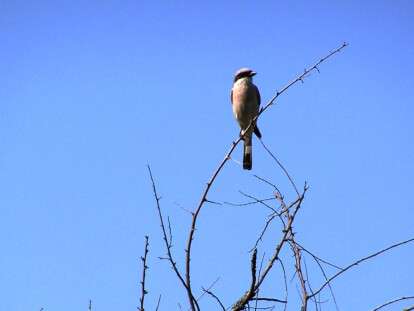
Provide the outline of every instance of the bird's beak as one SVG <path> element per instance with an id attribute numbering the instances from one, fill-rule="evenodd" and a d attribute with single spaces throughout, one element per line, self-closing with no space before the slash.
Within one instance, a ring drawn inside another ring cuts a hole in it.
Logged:
<path id="1" fill-rule="evenodd" d="M 256 75 L 257 73 L 253 71 L 252 71 L 250 75 L 252 77 Z"/>

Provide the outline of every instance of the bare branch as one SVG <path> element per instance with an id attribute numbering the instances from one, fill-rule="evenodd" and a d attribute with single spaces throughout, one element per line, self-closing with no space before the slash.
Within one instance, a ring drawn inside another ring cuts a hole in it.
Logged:
<path id="1" fill-rule="evenodd" d="M 266 298 L 262 297 L 256 298 L 257 297 L 253 298 L 252 299 L 252 300 L 261 301 L 277 302 L 286 304 L 288 302 L 285 300 L 283 300 L 275 298 Z"/>
<path id="2" fill-rule="evenodd" d="M 252 278 L 250 287 L 248 291 L 239 299 L 233 307 L 232 310 L 234 311 L 238 311 L 243 310 L 246 305 L 247 304 L 252 300 L 256 294 L 257 289 L 255 285 L 256 285 L 256 269 L 257 253 L 257 249 L 254 249 L 251 260 L 251 274 Z"/>
<path id="3" fill-rule="evenodd" d="M 308 250 L 299 243 L 296 241 L 295 241 L 298 246 L 305 252 L 307 253 L 315 259 L 315 261 L 320 262 L 321 262 L 339 270 L 340 270 L 344 269 L 340 267 L 325 260 L 317 256 Z"/>
<path id="4" fill-rule="evenodd" d="M 338 269 L 343 269 L 338 267 L 337 266 L 330 263 L 321 259 L 312 253 L 308 251 L 296 242 L 296 243 L 300 248 L 311 256 L 317 264 L 326 281 L 328 281 L 328 278 L 326 273 L 320 262 L 322 262 Z M 333 291 L 332 287 L 330 283 L 328 283 L 328 286 L 335 305 L 337 311 L 339 311 L 338 305 Z"/>
<path id="5" fill-rule="evenodd" d="M 274 197 L 268 198 L 257 200 L 255 200 L 243 203 L 235 203 L 226 201 L 222 203 L 224 204 L 232 206 L 239 206 L 237 207 L 252 205 L 258 204 L 264 202 L 270 201 L 274 201 L 276 199 Z"/>
<path id="6" fill-rule="evenodd" d="M 270 150 L 264 143 L 262 139 L 259 139 L 260 142 L 264 148 L 282 170 L 289 180 L 297 195 L 299 196 L 299 192 L 295 183 L 290 175 L 286 169 L 280 161 Z"/>
<path id="7" fill-rule="evenodd" d="M 148 164 L 147 166 L 150 177 L 152 185 L 153 192 L 156 203 L 158 213 L 161 226 L 163 235 L 163 238 L 167 252 L 167 259 L 170 263 L 173 270 L 183 286 L 186 290 L 190 301 L 191 306 L 197 305 L 197 310 L 199 310 L 198 305 L 194 298 L 190 289 L 187 285 L 177 267 L 177 265 L 173 258 L 171 250 L 172 245 L 168 242 L 172 239 L 170 230 L 170 240 L 168 237 L 161 210 L 160 202 L 160 198 L 157 193 L 155 183 L 150 166 Z M 195 306 L 193 311 L 196 311 Z"/>
<path id="8" fill-rule="evenodd" d="M 275 213 L 269 217 L 266 221 L 265 225 L 261 232 L 259 236 L 256 240 L 255 244 L 252 249 L 256 249 L 257 248 L 260 241 L 262 241 L 263 237 L 272 221 L 277 217 L 280 217 L 280 215 L 276 213 Z M 282 220 L 283 222 L 283 219 Z"/>
<path id="9" fill-rule="evenodd" d="M 287 238 L 290 233 L 292 225 L 296 215 L 299 210 L 305 194 L 308 188 L 305 184 L 304 190 L 292 214 L 288 218 L 288 222 L 284 230 L 284 233 L 282 238 L 279 243 L 276 247 L 273 255 L 260 278 L 257 283 L 255 287 L 259 287 L 262 283 L 271 269 L 275 261 L 278 259 L 280 251 L 284 244 L 287 240 Z"/>
<path id="10" fill-rule="evenodd" d="M 301 288 L 302 296 L 302 304 L 301 311 L 306 311 L 307 309 L 308 296 L 307 287 L 306 283 L 307 281 L 304 276 L 302 269 L 302 260 L 301 253 L 299 248 L 294 241 L 294 237 L 291 231 L 292 237 L 290 243 L 292 250 L 294 254 L 295 262 L 295 266 L 296 274 L 299 280 Z"/>
<path id="11" fill-rule="evenodd" d="M 220 277 L 217 277 L 211 284 L 207 289 L 207 290 L 211 290 L 220 279 Z M 201 295 L 196 298 L 197 301 L 200 301 L 201 299 L 206 293 L 203 289 L 204 289 L 202 286 L 203 293 L 202 291 Z"/>
<path id="12" fill-rule="evenodd" d="M 264 236 L 272 221 L 277 217 L 279 218 L 285 228 L 286 226 L 285 220 L 280 216 L 286 212 L 287 212 L 299 202 L 300 198 L 297 199 L 288 206 L 287 207 L 285 203 L 282 196 L 280 194 L 275 197 L 281 202 L 282 210 L 279 212 L 275 212 L 274 214 L 270 215 L 265 224 L 259 236 L 256 240 L 254 247 L 252 249 L 256 248 L 258 245 L 261 240 L 262 242 L 263 236 Z"/>
<path id="13" fill-rule="evenodd" d="M 287 281 L 286 272 L 283 262 L 279 257 L 278 260 L 282 268 L 284 278 L 285 294 L 285 301 L 287 302 L 288 300 L 288 290 Z M 284 311 L 285 311 L 287 307 L 287 303 L 286 303 L 284 307 Z"/>
<path id="14" fill-rule="evenodd" d="M 141 289 L 140 308 L 137 308 L 141 311 L 144 311 L 144 303 L 145 295 L 148 293 L 146 289 L 145 288 L 146 272 L 148 268 L 147 263 L 146 265 L 147 255 L 149 251 L 148 249 L 149 243 L 149 237 L 147 236 L 145 236 L 145 243 L 144 254 L 141 258 L 143 266 L 142 272 Z"/>
<path id="15" fill-rule="evenodd" d="M 264 259 L 265 255 L 265 253 L 263 253 L 259 268 L 258 275 L 260 277 L 263 266 Z M 256 292 L 256 298 L 258 297 L 260 291 L 260 287 Z M 254 310 L 257 310 L 257 307 L 258 301 L 256 300 Z"/>
<path id="16" fill-rule="evenodd" d="M 300 81 L 303 82 L 304 78 L 306 78 L 309 74 L 310 73 L 315 70 L 319 70 L 318 68 L 320 64 L 335 54 L 340 52 L 341 50 L 347 46 L 349 45 L 345 41 L 342 45 L 324 57 L 322 58 L 312 66 L 305 69 L 303 73 L 295 79 L 293 80 L 284 87 L 280 90 L 282 91 L 277 91 L 275 96 L 270 100 L 268 104 L 261 109 L 260 114 L 266 110 L 272 105 L 273 105 L 275 100 L 289 88 L 293 85 Z"/>
<path id="17" fill-rule="evenodd" d="M 386 248 L 376 252 L 370 255 L 360 259 L 354 262 L 335 274 L 326 281 L 315 293 L 308 297 L 310 297 L 310 298 L 316 295 L 321 292 L 324 288 L 326 286 L 333 280 L 337 277 L 345 272 L 351 268 L 361 263 L 379 255 L 388 251 L 392 249 L 400 246 L 414 241 L 414 237 L 410 239 L 406 240 L 392 245 Z"/>
<path id="18" fill-rule="evenodd" d="M 207 289 L 204 289 L 203 287 L 203 291 L 213 297 L 218 303 L 222 309 L 224 311 L 226 311 L 226 309 L 220 299 L 211 291 Z"/>
<path id="19" fill-rule="evenodd" d="M 277 212 L 273 207 L 272 208 L 269 204 L 265 203 L 265 200 L 261 200 L 251 195 L 247 194 L 242 191 L 239 191 L 239 193 L 248 198 L 255 200 L 255 203 L 261 204 L 262 205 L 269 209 L 274 213 L 278 213 Z M 271 199 L 274 200 L 274 199 L 275 198 Z"/>
<path id="20" fill-rule="evenodd" d="M 277 244 L 273 254 L 263 272 L 259 277 L 254 287 L 249 289 L 232 307 L 232 311 L 239 311 L 243 310 L 246 306 L 252 299 L 259 288 L 272 268 L 276 260 L 278 260 L 280 252 L 283 246 L 288 240 L 288 238 L 291 234 L 292 230 L 291 230 L 293 222 L 299 210 L 305 194 L 308 188 L 307 188 L 306 183 L 304 189 L 292 213 L 288 215 L 288 221 L 283 231 L 283 235 L 279 243 Z"/>
<path id="21" fill-rule="evenodd" d="M 372 311 L 376 311 L 381 309 L 385 307 L 395 303 L 398 302 L 405 300 L 412 299 L 414 299 L 414 296 L 406 296 L 391 300 L 379 306 L 375 307 Z M 402 310 L 405 311 L 411 310 L 414 308 L 410 308 Z"/>

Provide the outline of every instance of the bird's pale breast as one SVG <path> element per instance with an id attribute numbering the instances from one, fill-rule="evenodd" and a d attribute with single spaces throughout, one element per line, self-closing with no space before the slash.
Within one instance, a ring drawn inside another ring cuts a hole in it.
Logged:
<path id="1" fill-rule="evenodd" d="M 246 128 L 250 123 L 251 120 L 257 115 L 259 108 L 258 100 L 255 87 L 248 79 L 241 79 L 236 81 L 234 85 L 232 90 L 233 92 L 232 96 L 233 104 L 233 113 L 239 124 L 242 129 Z"/>

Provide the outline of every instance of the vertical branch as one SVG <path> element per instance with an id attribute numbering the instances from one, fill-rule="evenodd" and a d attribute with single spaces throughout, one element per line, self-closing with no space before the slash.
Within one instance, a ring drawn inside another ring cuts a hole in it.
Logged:
<path id="1" fill-rule="evenodd" d="M 147 236 L 145 236 L 145 243 L 144 254 L 141 258 L 143 266 L 141 284 L 141 293 L 140 304 L 140 308 L 137 309 L 140 311 L 144 311 L 144 303 L 145 295 L 148 293 L 146 289 L 145 288 L 146 272 L 148 269 L 148 267 L 146 263 L 147 257 L 148 252 L 149 252 L 148 248 L 149 244 L 149 237 Z"/>
<path id="2" fill-rule="evenodd" d="M 301 311 L 306 311 L 307 309 L 308 295 L 306 284 L 306 280 L 303 273 L 302 268 L 302 261 L 301 252 L 299 248 L 297 246 L 294 240 L 294 236 L 292 232 L 291 234 L 292 234 L 291 242 L 290 242 L 292 250 L 294 254 L 296 275 L 297 275 L 300 283 L 302 295 L 302 304 Z"/>
<path id="3" fill-rule="evenodd" d="M 232 153 L 237 145 L 242 139 L 240 136 L 236 141 L 234 141 L 230 149 L 222 161 L 217 168 L 208 182 L 196 209 L 192 214 L 192 221 L 188 237 L 186 251 L 186 275 L 186 286 L 189 300 L 192 311 L 196 311 L 195 307 L 196 301 L 193 295 L 191 285 L 191 249 L 197 222 L 199 214 L 205 202 L 209 202 L 207 196 L 211 187 L 215 180 L 227 161 L 229 160 Z"/>
<path id="4" fill-rule="evenodd" d="M 258 289 L 257 287 L 256 289 L 256 278 L 257 272 L 256 274 L 257 266 L 256 264 L 257 260 L 257 249 L 255 248 L 252 255 L 251 262 L 251 276 L 252 278 L 250 287 L 248 291 L 240 298 L 232 308 L 233 311 L 239 311 L 243 310 L 248 303 L 254 298 Z"/>
<path id="5" fill-rule="evenodd" d="M 287 282 L 286 271 L 282 260 L 279 258 L 278 260 L 281 266 L 283 273 L 284 280 L 285 294 L 285 298 L 286 304 L 284 306 L 284 311 L 286 311 L 288 299 L 288 287 Z"/>

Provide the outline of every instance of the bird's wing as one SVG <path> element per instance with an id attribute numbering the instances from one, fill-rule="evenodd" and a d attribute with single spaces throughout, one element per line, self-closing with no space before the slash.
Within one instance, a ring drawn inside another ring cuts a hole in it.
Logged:
<path id="1" fill-rule="evenodd" d="M 260 107 L 261 102 L 261 98 L 260 93 L 256 85 L 254 85 L 255 90 L 257 99 L 258 101 L 258 106 Z"/>

